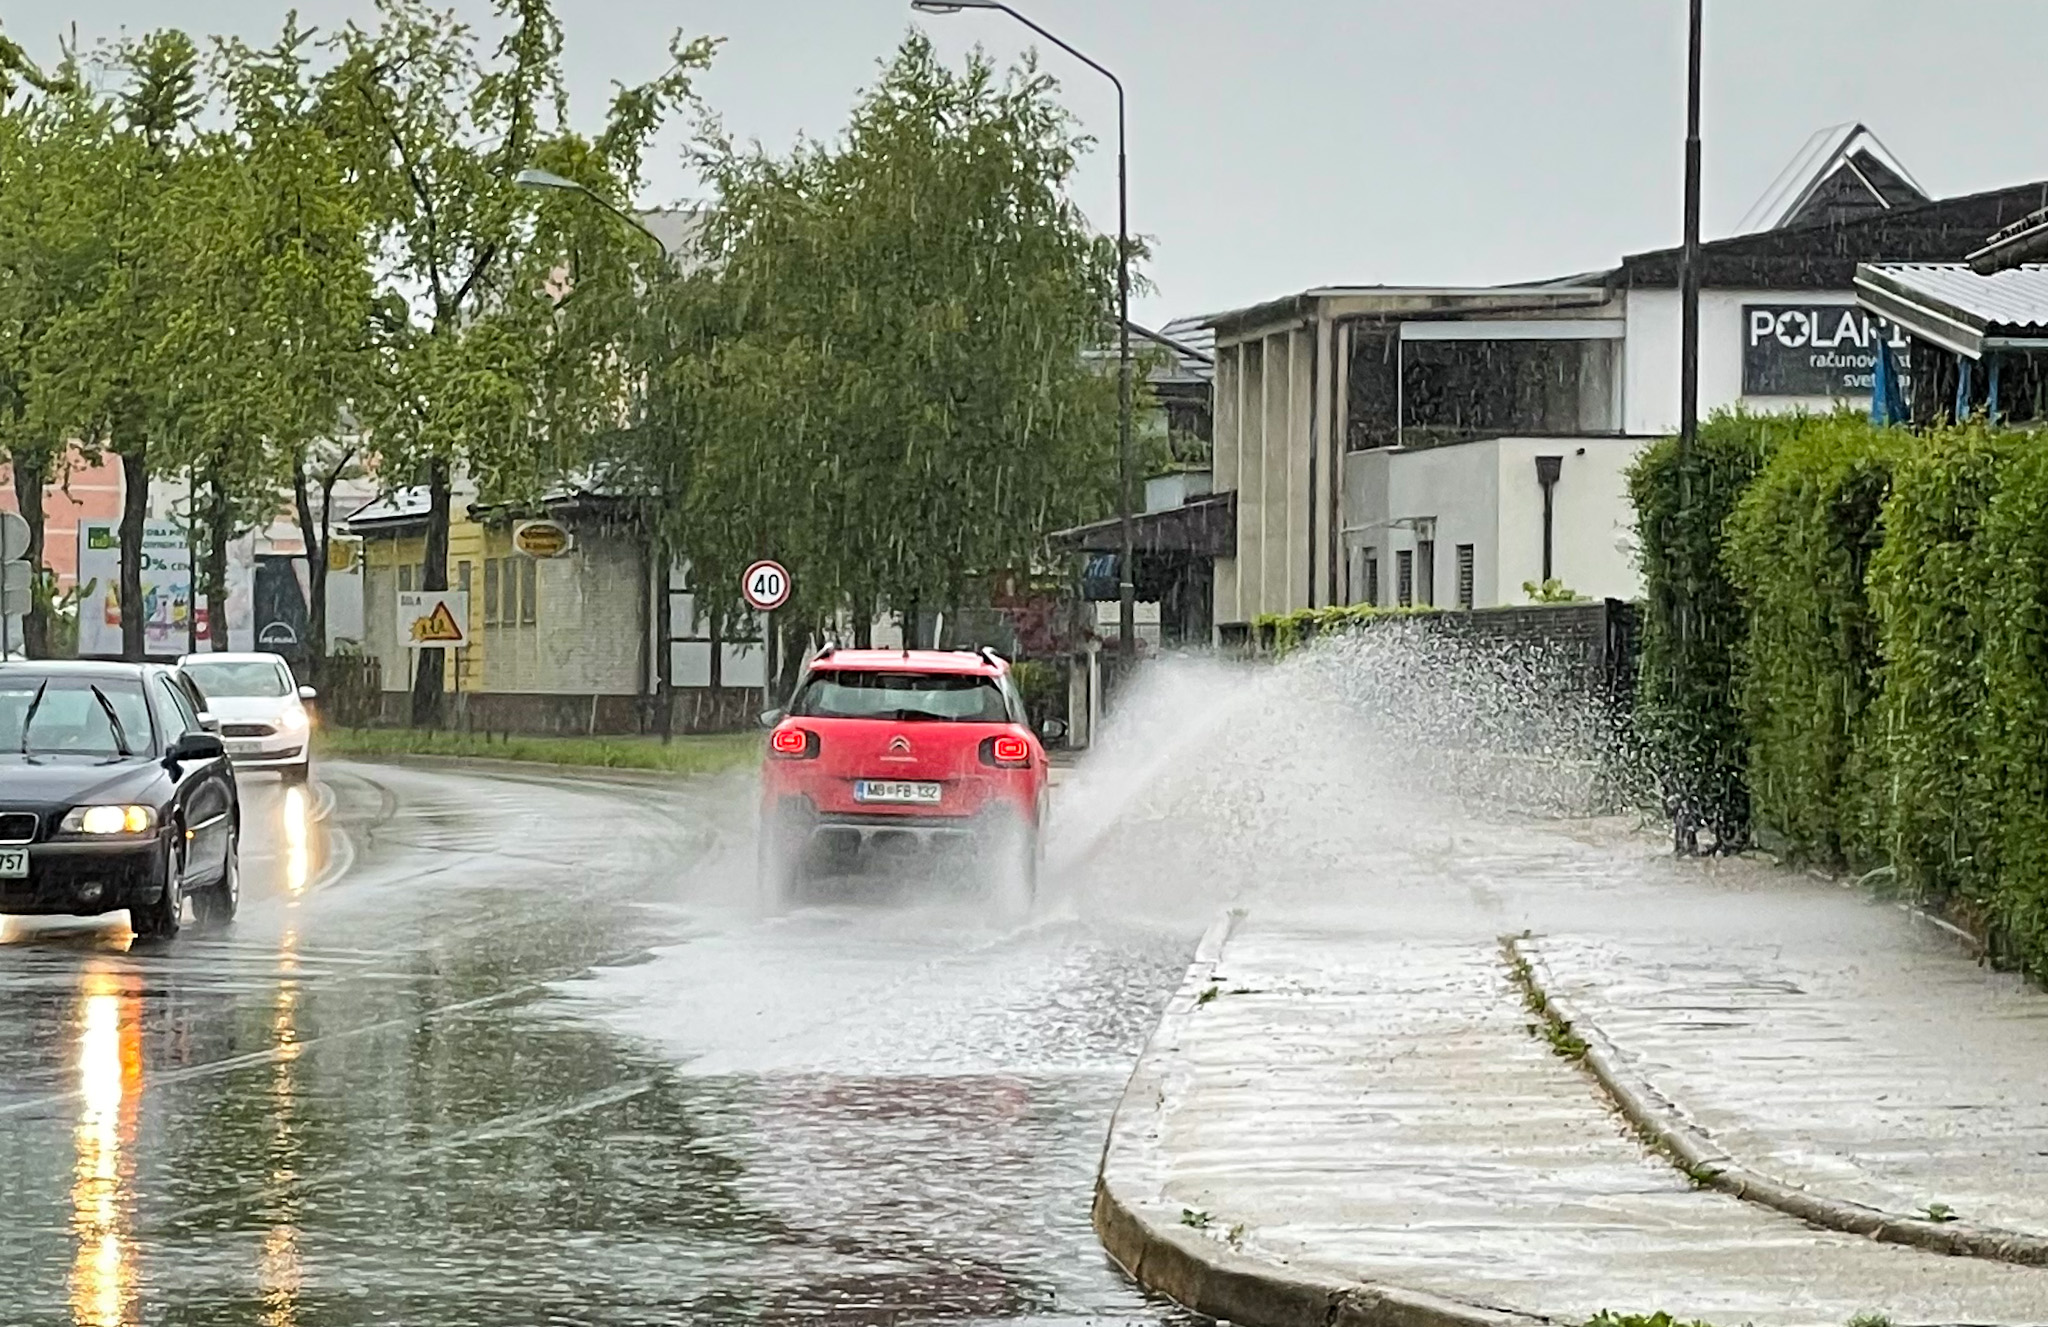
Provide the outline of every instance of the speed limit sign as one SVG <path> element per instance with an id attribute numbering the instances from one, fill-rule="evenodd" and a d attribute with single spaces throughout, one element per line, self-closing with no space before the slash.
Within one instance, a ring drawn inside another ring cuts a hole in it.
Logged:
<path id="1" fill-rule="evenodd" d="M 761 560 L 747 567 L 742 579 L 742 593 L 747 605 L 758 611 L 767 612 L 775 610 L 788 600 L 792 588 L 790 574 L 780 564 L 771 560 Z"/>

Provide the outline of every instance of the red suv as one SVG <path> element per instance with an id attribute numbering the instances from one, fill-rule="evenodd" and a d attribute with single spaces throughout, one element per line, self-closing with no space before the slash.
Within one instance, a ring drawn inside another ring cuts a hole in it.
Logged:
<path id="1" fill-rule="evenodd" d="M 807 666 L 786 713 L 773 714 L 764 767 L 759 865 L 764 894 L 772 907 L 789 902 L 813 870 L 854 867 L 861 859 L 965 846 L 998 871 L 1000 885 L 1026 901 L 1034 891 L 1049 784 L 1046 752 L 1031 728 L 1007 661 L 993 653 L 826 648 Z"/>

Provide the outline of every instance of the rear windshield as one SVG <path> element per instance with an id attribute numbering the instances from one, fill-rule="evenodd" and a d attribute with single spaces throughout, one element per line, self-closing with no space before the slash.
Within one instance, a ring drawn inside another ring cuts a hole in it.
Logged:
<path id="1" fill-rule="evenodd" d="M 155 740 L 140 683 L 128 678 L 43 677 L 15 674 L 0 682 L 0 752 L 110 756 L 150 754 Z"/>
<path id="2" fill-rule="evenodd" d="M 268 661 L 196 661 L 183 664 L 181 670 L 196 683 L 203 694 L 209 697 L 255 697 L 272 698 L 285 696 L 291 688 L 280 667 Z"/>
<path id="3" fill-rule="evenodd" d="M 1007 722 L 1010 718 L 1003 692 L 993 678 L 974 675 L 847 670 L 813 672 L 792 702 L 792 714 L 803 717 L 834 718 L 878 718 L 902 721 Z"/>

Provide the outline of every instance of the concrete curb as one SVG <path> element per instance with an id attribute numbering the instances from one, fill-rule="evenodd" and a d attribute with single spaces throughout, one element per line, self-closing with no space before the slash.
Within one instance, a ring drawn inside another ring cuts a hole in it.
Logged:
<path id="1" fill-rule="evenodd" d="M 1794 1186 L 1745 1166 L 1687 1120 L 1678 1106 L 1624 1068 L 1613 1044 L 1597 1025 L 1579 1015 L 1569 1001 L 1550 993 L 1556 984 L 1530 937 L 1503 937 L 1502 948 L 1512 975 L 1530 1007 L 1559 1037 L 1576 1039 L 1575 1056 L 1597 1082 L 1607 1097 L 1644 1139 L 1696 1183 L 1826 1228 L 1947 1255 L 1973 1257 L 2031 1266 L 2048 1266 L 2048 1237 L 1978 1225 L 1963 1221 L 1940 1222 L 1892 1213 Z"/>
<path id="2" fill-rule="evenodd" d="M 1183 980 L 1141 1056 L 1114 1115 L 1098 1173 L 1092 1212 L 1092 1224 L 1104 1249 L 1133 1282 L 1198 1314 L 1247 1327 L 1532 1327 L 1556 1320 L 1501 1309 L 1462 1303 L 1423 1293 L 1306 1273 L 1242 1254 L 1204 1231 L 1149 1217 L 1113 1175 L 1112 1159 L 1120 1138 L 1154 1130 L 1165 1096 L 1163 1053 L 1174 1045 L 1178 1028 L 1198 1007 L 1241 912 L 1222 915 L 1207 931 Z"/>

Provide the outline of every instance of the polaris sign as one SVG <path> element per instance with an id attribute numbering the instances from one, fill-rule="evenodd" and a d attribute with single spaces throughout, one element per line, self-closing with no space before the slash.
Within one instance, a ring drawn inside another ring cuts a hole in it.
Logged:
<path id="1" fill-rule="evenodd" d="M 1878 335 L 1888 336 L 1895 353 L 1894 361 L 1903 371 L 1907 339 L 1904 332 L 1855 305 L 1744 305 L 1743 394 L 1747 396 L 1866 398 L 1871 394 Z"/>

